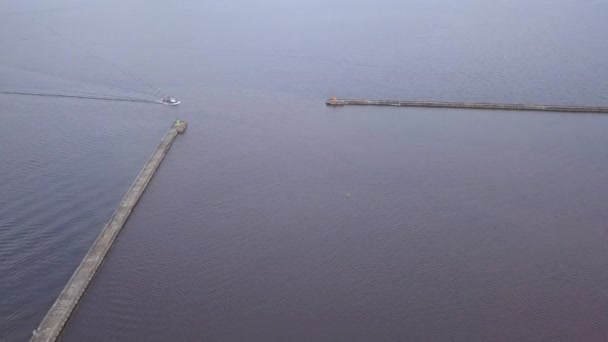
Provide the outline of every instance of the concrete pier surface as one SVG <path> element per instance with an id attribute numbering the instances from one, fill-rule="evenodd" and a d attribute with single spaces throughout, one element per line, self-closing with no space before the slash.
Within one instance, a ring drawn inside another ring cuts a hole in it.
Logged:
<path id="1" fill-rule="evenodd" d="M 177 120 L 166 133 L 161 142 L 133 183 L 108 222 L 104 227 L 88 252 L 59 295 L 49 311 L 33 334 L 30 340 L 34 342 L 47 341 L 56 341 L 62 330 L 89 284 L 124 225 L 127 221 L 131 213 L 163 159 L 178 134 L 184 132 L 187 126 L 186 122 Z"/>
<path id="2" fill-rule="evenodd" d="M 604 106 L 586 106 L 548 105 L 526 104 L 510 104 L 488 103 L 462 102 L 447 102 L 425 101 L 410 101 L 388 100 L 352 99 L 337 99 L 335 97 L 326 101 L 326 105 L 333 106 L 356 105 L 387 106 L 408 107 L 454 108 L 467 109 L 507 110 L 532 111 L 567 112 L 590 113 L 608 113 L 608 107 Z"/>

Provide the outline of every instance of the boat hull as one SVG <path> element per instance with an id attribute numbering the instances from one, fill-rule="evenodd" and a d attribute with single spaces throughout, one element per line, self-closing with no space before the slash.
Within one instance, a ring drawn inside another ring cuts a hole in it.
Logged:
<path id="1" fill-rule="evenodd" d="M 181 103 L 181 101 L 172 102 L 160 101 L 158 101 L 162 104 L 166 105 L 173 106 L 177 105 Z"/>

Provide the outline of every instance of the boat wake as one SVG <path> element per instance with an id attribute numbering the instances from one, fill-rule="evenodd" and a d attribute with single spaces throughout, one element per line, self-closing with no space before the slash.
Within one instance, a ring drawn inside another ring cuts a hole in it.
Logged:
<path id="1" fill-rule="evenodd" d="M 76 95 L 53 93 L 30 92 L 14 91 L 0 91 L 0 94 L 11 95 L 37 96 L 50 97 L 66 98 L 87 99 L 92 100 L 113 101 L 134 102 L 143 103 L 160 104 L 164 104 L 162 100 L 153 100 L 141 98 L 127 97 L 114 96 L 90 95 Z"/>

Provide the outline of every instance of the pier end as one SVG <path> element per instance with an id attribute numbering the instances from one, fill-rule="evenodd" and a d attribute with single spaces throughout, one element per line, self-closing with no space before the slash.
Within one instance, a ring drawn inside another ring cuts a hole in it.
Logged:
<path id="1" fill-rule="evenodd" d="M 337 99 L 336 95 L 335 97 L 334 95 L 333 97 L 327 100 L 326 101 L 326 105 L 331 106 L 341 106 L 345 105 L 344 101 L 342 100 Z"/>
<path id="2" fill-rule="evenodd" d="M 177 119 L 174 125 L 177 129 L 178 134 L 179 133 L 183 133 L 186 129 L 187 127 L 187 123 L 185 121 Z"/>

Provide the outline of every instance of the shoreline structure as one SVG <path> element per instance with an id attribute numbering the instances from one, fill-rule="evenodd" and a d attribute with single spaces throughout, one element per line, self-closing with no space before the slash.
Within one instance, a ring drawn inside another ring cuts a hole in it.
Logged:
<path id="1" fill-rule="evenodd" d="M 56 341 L 98 269 L 103 262 L 114 241 L 126 223 L 130 215 L 178 134 L 184 132 L 187 127 L 186 122 L 177 120 L 166 133 L 161 142 L 149 159 L 133 183 L 108 222 L 104 227 L 71 277 L 38 327 L 34 332 L 30 342 L 51 342 Z"/>
<path id="2" fill-rule="evenodd" d="M 511 104 L 489 103 L 463 102 L 418 101 L 388 100 L 354 99 L 339 99 L 334 96 L 326 101 L 326 105 L 331 106 L 359 105 L 376 106 L 414 107 L 442 108 L 463 109 L 509 110 L 526 111 L 566 112 L 585 113 L 608 113 L 608 106 L 550 105 L 526 104 Z"/>

